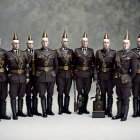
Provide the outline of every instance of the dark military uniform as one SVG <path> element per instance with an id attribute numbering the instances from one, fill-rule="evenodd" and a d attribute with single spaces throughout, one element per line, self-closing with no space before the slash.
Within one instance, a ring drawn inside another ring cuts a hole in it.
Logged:
<path id="1" fill-rule="evenodd" d="M 28 83 L 26 85 L 26 92 L 25 90 L 26 96 L 26 101 L 28 116 L 32 117 L 34 115 L 39 115 L 39 116 L 42 114 L 38 113 L 37 107 L 38 105 L 38 101 L 37 97 L 38 93 L 35 83 L 35 79 L 34 75 L 35 73 L 34 58 L 34 50 L 32 49 L 26 49 L 25 51 L 27 55 L 27 58 L 29 66 L 29 79 L 30 79 Z M 32 98 L 31 100 L 31 95 L 33 95 Z"/>
<path id="2" fill-rule="evenodd" d="M 130 92 L 132 85 L 132 80 L 134 77 L 136 73 L 137 69 L 137 59 L 133 52 L 130 50 L 121 50 L 116 53 L 115 64 L 115 75 L 114 75 L 116 87 L 117 101 L 117 107 L 118 111 L 117 115 L 113 117 L 113 119 L 117 119 L 121 118 L 121 121 L 123 121 L 127 119 L 127 116 L 129 108 L 129 98 L 131 95 L 131 90 Z"/>
<path id="3" fill-rule="evenodd" d="M 22 112 L 23 104 L 23 98 L 25 94 L 26 84 L 26 78 L 28 78 L 29 74 L 29 72 L 27 66 L 28 65 L 27 63 L 26 56 L 24 52 L 20 50 L 16 50 L 12 49 L 11 51 L 6 52 L 6 59 L 8 70 L 8 79 L 10 86 L 9 92 L 11 100 L 11 104 L 13 115 L 13 119 L 18 119 L 16 115 L 21 116 L 25 117 L 26 115 Z M 18 113 L 16 114 L 16 97 L 18 97 Z"/>
<path id="4" fill-rule="evenodd" d="M 42 48 L 41 49 L 35 50 L 35 58 L 36 76 L 37 88 L 38 88 L 40 99 L 41 97 L 41 102 L 43 114 L 44 117 L 47 117 L 47 113 L 50 115 L 54 115 L 54 113 L 52 111 L 52 97 L 54 92 L 54 88 L 56 77 L 56 75 L 58 67 L 58 63 L 57 58 L 56 51 L 46 48 L 47 49 Z M 47 91 L 47 111 L 49 112 L 46 112 L 46 99 L 45 95 L 46 89 Z"/>
<path id="5" fill-rule="evenodd" d="M 70 98 L 69 93 L 71 88 L 72 82 L 72 78 L 73 62 L 73 50 L 66 48 L 61 47 L 61 48 L 56 50 L 57 54 L 58 61 L 58 65 L 59 67 L 57 75 L 56 80 L 58 95 L 59 112 L 59 114 L 66 113 L 70 114 L 71 112 L 68 110 Z M 65 98 L 64 107 L 63 106 L 63 93 L 65 94 Z"/>
<path id="6" fill-rule="evenodd" d="M 139 115 L 140 117 L 140 101 L 138 100 L 140 97 L 140 91 L 139 93 L 140 89 L 140 48 L 136 48 L 132 49 L 132 50 L 136 56 L 138 61 L 137 66 L 137 71 L 136 75 L 133 80 L 132 86 L 133 100 L 133 108 L 134 110 L 133 117 L 137 117 Z"/>
<path id="7" fill-rule="evenodd" d="M 94 55 L 94 53 L 93 49 L 89 48 L 81 48 L 83 47 L 75 49 L 74 58 L 75 72 L 76 86 L 78 93 L 78 100 L 79 100 L 78 102 L 79 110 L 78 114 L 86 113 L 90 113 L 86 110 L 88 99 L 88 95 L 90 91 L 91 87 L 92 80 L 93 74 Z"/>
<path id="8" fill-rule="evenodd" d="M 7 91 L 7 85 L 8 87 L 7 78 L 6 63 L 5 57 L 5 53 L 6 51 L 0 48 L 0 119 L 10 119 L 10 117 L 6 115 L 6 105 Z"/>
<path id="9" fill-rule="evenodd" d="M 111 49 L 101 49 L 96 52 L 95 65 L 95 70 L 94 75 L 95 79 L 98 77 L 100 89 L 101 89 L 101 94 L 102 100 L 104 103 L 104 110 L 105 110 L 107 115 L 110 117 L 112 117 L 112 109 L 113 97 L 112 99 L 113 91 L 113 86 L 114 88 L 113 81 L 114 64 L 115 61 L 116 51 Z M 106 107 L 106 92 L 108 95 L 107 109 Z"/>

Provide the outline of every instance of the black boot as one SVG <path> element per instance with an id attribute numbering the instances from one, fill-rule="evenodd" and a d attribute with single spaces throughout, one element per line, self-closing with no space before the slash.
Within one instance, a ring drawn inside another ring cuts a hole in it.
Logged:
<path id="1" fill-rule="evenodd" d="M 26 95 L 26 100 L 27 112 L 27 116 L 29 117 L 33 117 L 33 115 L 31 111 L 31 105 L 32 107 L 31 102 L 31 97 L 27 96 Z"/>
<path id="2" fill-rule="evenodd" d="M 70 112 L 69 109 L 70 96 L 65 96 L 64 106 L 63 113 L 70 114 L 72 113 Z"/>
<path id="3" fill-rule="evenodd" d="M 78 114 L 81 115 L 83 114 L 83 107 L 79 107 L 79 109 Z"/>
<path id="4" fill-rule="evenodd" d="M 107 104 L 107 113 L 108 117 L 112 117 L 112 110 L 113 98 L 112 97 L 108 97 Z"/>
<path id="5" fill-rule="evenodd" d="M 124 106 L 122 107 L 123 111 L 123 114 L 121 120 L 122 121 L 126 121 L 127 119 L 128 112 L 129 108 L 129 106 Z"/>
<path id="6" fill-rule="evenodd" d="M 138 98 L 138 113 L 137 113 L 140 118 L 140 98 Z"/>
<path id="7" fill-rule="evenodd" d="M 26 117 L 28 116 L 24 114 L 22 110 L 23 108 L 23 99 L 19 99 L 21 100 L 18 100 L 18 111 L 17 115 L 22 117 Z"/>
<path id="8" fill-rule="evenodd" d="M 58 96 L 58 101 L 59 109 L 59 113 L 57 114 L 61 115 L 63 112 L 63 96 Z"/>
<path id="9" fill-rule="evenodd" d="M 109 115 L 108 114 L 106 107 L 106 96 L 101 95 L 103 96 L 101 96 L 101 100 L 103 103 L 103 111 L 105 111 L 105 115 Z"/>
<path id="10" fill-rule="evenodd" d="M 38 105 L 38 101 L 37 97 L 33 97 L 32 100 L 32 104 L 33 102 L 32 107 L 32 114 L 34 115 L 41 116 L 42 114 L 38 112 L 38 107 L 37 109 Z"/>
<path id="11" fill-rule="evenodd" d="M 83 113 L 88 114 L 89 114 L 89 111 L 87 109 L 88 97 L 88 95 L 84 95 L 83 97 L 84 97 L 83 109 Z"/>
<path id="12" fill-rule="evenodd" d="M 18 120 L 18 117 L 16 111 L 16 99 L 11 99 L 11 105 L 13 116 L 13 120 Z"/>
<path id="13" fill-rule="evenodd" d="M 137 117 L 138 115 L 138 99 L 137 98 L 133 98 L 133 108 L 134 112 L 132 117 Z"/>
<path id="14" fill-rule="evenodd" d="M 47 117 L 46 106 L 46 99 L 41 99 L 41 103 L 43 115 L 42 115 L 45 119 Z"/>
<path id="15" fill-rule="evenodd" d="M 83 114 L 83 106 L 84 100 L 82 94 L 78 94 L 78 98 L 77 96 L 78 102 L 78 114 L 81 115 Z"/>
<path id="16" fill-rule="evenodd" d="M 10 120 L 12 118 L 8 116 L 6 114 L 6 101 L 1 101 L 0 104 L 0 119 Z"/>
<path id="17" fill-rule="evenodd" d="M 112 120 L 120 119 L 122 116 L 122 102 L 118 101 L 117 102 L 117 115 L 112 117 Z"/>
<path id="18" fill-rule="evenodd" d="M 47 100 L 47 114 L 50 115 L 54 115 L 54 113 L 52 111 L 52 99 L 53 101 L 52 97 L 49 97 L 48 95 Z"/>

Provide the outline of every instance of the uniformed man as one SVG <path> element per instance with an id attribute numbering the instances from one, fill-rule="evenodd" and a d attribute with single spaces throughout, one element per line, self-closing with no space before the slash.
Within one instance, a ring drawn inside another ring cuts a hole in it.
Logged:
<path id="1" fill-rule="evenodd" d="M 137 66 L 137 71 L 136 75 L 133 80 L 132 92 L 133 94 L 133 111 L 134 109 L 133 117 L 135 117 L 140 116 L 140 100 L 139 102 L 140 94 L 139 92 L 140 88 L 140 33 L 137 40 L 137 48 L 132 49 L 132 52 L 133 50 L 136 56 L 138 61 Z"/>
<path id="2" fill-rule="evenodd" d="M 112 117 L 112 112 L 113 96 L 112 98 L 113 92 L 113 79 L 114 65 L 116 53 L 116 51 L 109 48 L 110 44 L 109 35 L 108 37 L 107 31 L 104 36 L 103 43 L 103 49 L 99 50 L 96 52 L 95 65 L 95 69 L 94 78 L 97 79 L 98 79 L 100 88 L 101 90 L 101 96 L 102 100 L 104 103 L 104 109 L 107 116 Z M 106 92 L 108 96 L 107 105 L 107 109 L 106 106 Z"/>
<path id="3" fill-rule="evenodd" d="M 56 77 L 56 75 L 58 67 L 58 63 L 57 58 L 56 51 L 52 50 L 49 48 L 48 47 L 49 44 L 48 37 L 45 30 L 44 31 L 42 38 L 42 43 L 41 41 L 42 47 L 39 49 L 35 50 L 35 60 L 36 74 L 37 88 L 38 86 L 39 95 L 41 99 L 41 103 L 43 115 L 43 117 L 47 117 L 47 113 L 49 115 L 54 115 L 54 113 L 52 111 L 52 102 L 53 98 L 52 97 L 54 92 L 54 88 Z M 47 89 L 47 111 L 46 108 L 46 100 L 45 93 Z"/>
<path id="4" fill-rule="evenodd" d="M 69 108 L 69 104 L 70 98 L 69 94 L 71 87 L 72 83 L 72 79 L 73 63 L 73 50 L 68 48 L 67 49 L 68 43 L 68 38 L 66 33 L 64 29 L 64 33 L 63 34 L 61 44 L 62 42 L 62 46 L 61 48 L 56 50 L 57 54 L 58 61 L 58 65 L 59 67 L 56 79 L 57 89 L 58 93 L 58 97 L 59 113 L 57 113 L 61 115 L 63 113 L 71 114 L 71 113 L 68 108 Z M 64 106 L 63 104 L 63 94 L 65 94 Z"/>
<path id="5" fill-rule="evenodd" d="M 23 98 L 25 94 L 26 82 L 30 81 L 29 80 L 29 75 L 28 66 L 25 53 L 23 51 L 19 50 L 19 42 L 18 37 L 15 31 L 14 37 L 12 43 L 13 49 L 9 51 L 6 52 L 6 57 L 8 72 L 8 76 L 9 86 L 10 84 L 9 92 L 11 100 L 11 106 L 13 115 L 13 119 L 16 120 L 18 119 L 18 116 L 25 117 L 27 116 L 22 112 L 23 106 Z M 16 113 L 16 97 L 18 97 L 18 113 Z"/>
<path id="6" fill-rule="evenodd" d="M 84 34 L 81 41 L 82 46 L 79 48 L 75 49 L 74 56 L 75 72 L 76 86 L 78 93 L 78 114 L 80 114 L 84 113 L 89 114 L 89 111 L 87 110 L 88 96 L 89 92 L 90 92 L 92 80 L 93 74 L 94 55 L 94 53 L 93 49 L 89 48 L 88 47 L 88 39 L 86 33 L 84 33 Z"/>
<path id="7" fill-rule="evenodd" d="M 128 112 L 129 108 L 129 98 L 131 95 L 132 80 L 136 74 L 137 68 L 137 59 L 134 53 L 134 52 L 129 49 L 130 47 L 130 42 L 128 32 L 127 30 L 127 33 L 123 41 L 123 49 L 121 50 L 116 53 L 115 64 L 115 75 L 114 75 L 116 87 L 117 101 L 117 115 L 112 118 L 113 120 L 117 119 L 121 119 L 121 121 L 126 121 L 127 119 Z"/>
<path id="8" fill-rule="evenodd" d="M 25 51 L 27 55 L 27 58 L 29 66 L 29 81 L 26 85 L 26 100 L 27 110 L 27 114 L 29 117 L 33 117 L 31 116 L 36 115 L 41 116 L 41 113 L 39 113 L 37 108 L 38 104 L 38 100 L 37 97 L 38 93 L 35 83 L 35 77 L 34 79 L 35 73 L 35 69 L 34 58 L 34 54 L 33 45 L 34 43 L 32 39 L 31 34 L 30 34 L 28 38 L 28 40 L 26 44 L 27 45 L 27 49 Z M 33 95 L 32 98 L 31 100 L 31 95 Z"/>
<path id="9" fill-rule="evenodd" d="M 6 64 L 5 55 L 6 51 L 5 50 L 0 48 L 0 119 L 4 119 L 9 120 L 12 118 L 6 115 L 6 105 L 7 91 L 7 84 L 8 86 L 7 79 L 7 75 Z M 1 37 L 0 39 L 0 47 L 1 45 Z"/>

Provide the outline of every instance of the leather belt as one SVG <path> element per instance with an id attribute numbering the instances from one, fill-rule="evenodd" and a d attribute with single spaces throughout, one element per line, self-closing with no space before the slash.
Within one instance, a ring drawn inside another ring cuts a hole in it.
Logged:
<path id="1" fill-rule="evenodd" d="M 24 70 L 11 70 L 9 72 L 18 74 L 22 74 L 26 71 Z"/>
<path id="2" fill-rule="evenodd" d="M 70 67 L 68 66 L 60 66 L 59 69 L 62 70 L 66 70 L 66 71 L 70 69 Z"/>
<path id="3" fill-rule="evenodd" d="M 90 70 L 89 69 L 89 67 L 79 67 L 78 65 L 77 69 L 84 71 Z"/>
<path id="4" fill-rule="evenodd" d="M 53 70 L 53 67 L 38 67 L 37 69 L 39 70 L 48 71 Z"/>
<path id="5" fill-rule="evenodd" d="M 117 73 L 116 72 L 114 77 L 117 78 L 119 78 L 125 75 L 126 74 Z"/>
<path id="6" fill-rule="evenodd" d="M 111 71 L 111 68 L 101 68 L 102 73 L 103 72 L 106 72 Z"/>
<path id="7" fill-rule="evenodd" d="M 0 68 L 0 73 L 4 72 L 4 69 L 2 68 Z"/>

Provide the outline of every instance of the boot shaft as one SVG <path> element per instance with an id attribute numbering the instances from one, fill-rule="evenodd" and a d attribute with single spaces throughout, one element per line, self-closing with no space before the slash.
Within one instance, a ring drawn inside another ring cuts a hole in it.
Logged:
<path id="1" fill-rule="evenodd" d="M 11 99 L 11 107 L 13 114 L 16 114 L 16 99 Z"/>
<path id="2" fill-rule="evenodd" d="M 45 113 L 46 115 L 46 99 L 41 99 L 41 103 L 43 115 Z"/>
<path id="3" fill-rule="evenodd" d="M 1 116 L 5 116 L 6 112 L 6 101 L 1 101 L 0 104 L 0 114 Z"/>

